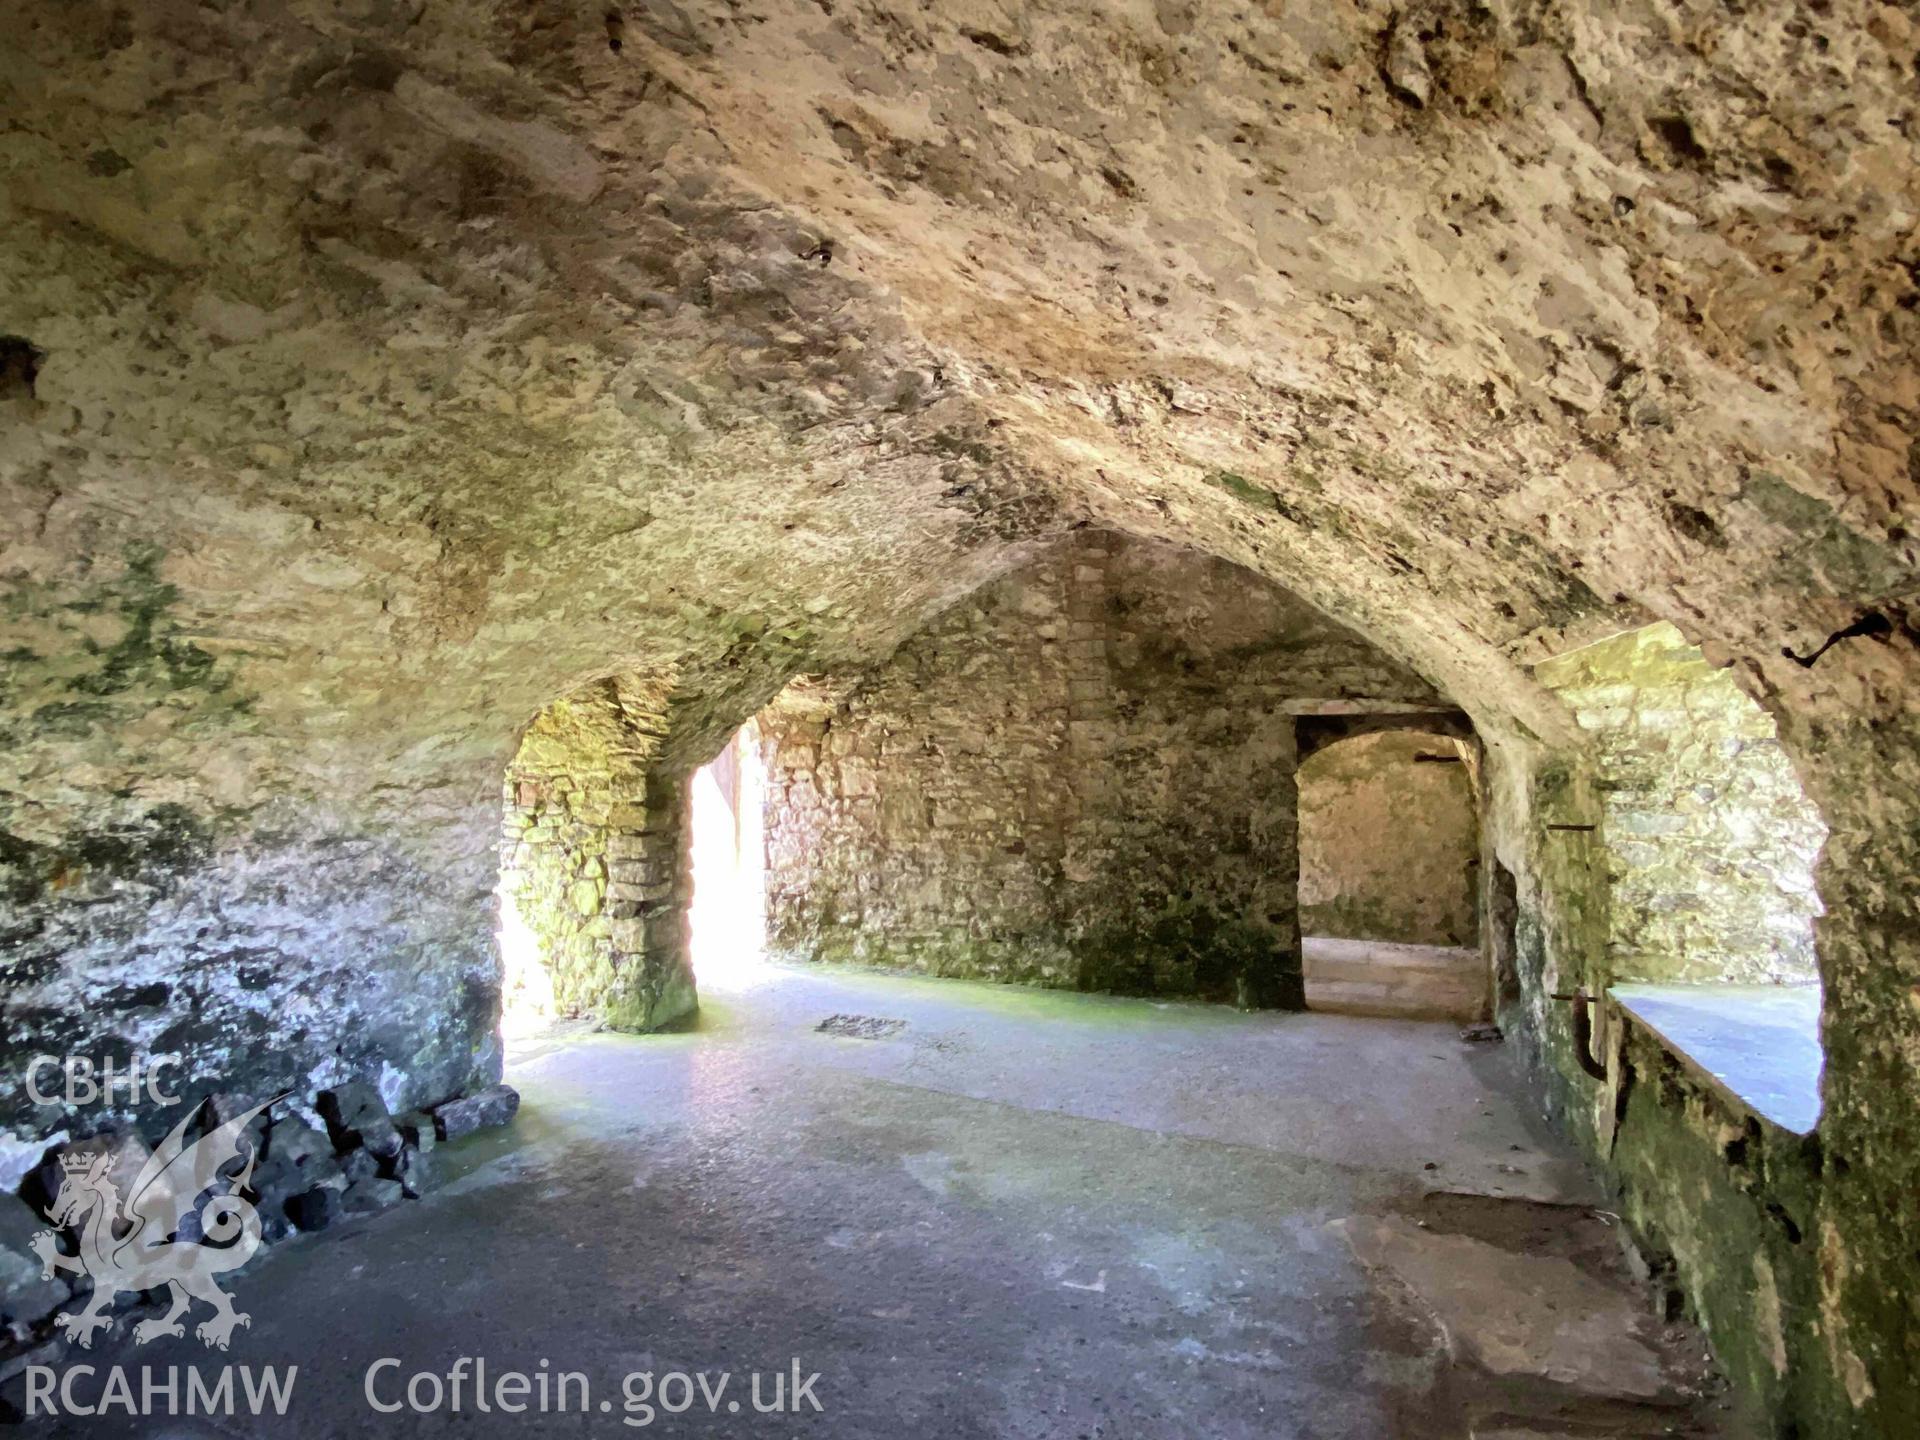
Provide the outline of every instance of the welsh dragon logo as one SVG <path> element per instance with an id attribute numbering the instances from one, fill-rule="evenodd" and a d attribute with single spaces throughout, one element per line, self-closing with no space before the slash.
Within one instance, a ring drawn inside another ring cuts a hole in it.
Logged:
<path id="1" fill-rule="evenodd" d="M 274 1098 L 190 1142 L 186 1133 L 200 1107 L 195 1107 L 165 1138 L 140 1170 L 124 1203 L 110 1174 L 111 1154 L 61 1156 L 62 1183 L 46 1215 L 55 1228 L 39 1231 L 31 1242 L 48 1279 L 61 1270 L 87 1275 L 94 1284 L 85 1309 L 57 1314 L 54 1323 L 83 1348 L 91 1348 L 95 1331 L 112 1326 L 112 1302 L 120 1292 L 167 1288 L 172 1302 L 165 1316 L 140 1322 L 132 1331 L 136 1343 L 185 1334 L 181 1319 L 196 1298 L 214 1307 L 215 1315 L 196 1326 L 196 1336 L 209 1347 L 227 1350 L 234 1327 L 251 1324 L 216 1283 L 216 1276 L 243 1266 L 259 1247 L 263 1232 L 258 1214 L 240 1192 L 250 1181 L 256 1155 L 245 1130 L 281 1097 Z M 58 1250 L 55 1231 L 69 1227 L 79 1232 L 78 1255 L 69 1257 Z M 237 1173 L 222 1175 L 235 1161 L 243 1161 Z"/>

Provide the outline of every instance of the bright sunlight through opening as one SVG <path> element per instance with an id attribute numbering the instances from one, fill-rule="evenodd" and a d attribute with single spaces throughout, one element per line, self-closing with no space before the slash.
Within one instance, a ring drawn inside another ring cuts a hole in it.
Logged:
<path id="1" fill-rule="evenodd" d="M 734 988 L 755 983 L 766 967 L 763 952 L 765 913 L 763 808 L 765 780 L 756 725 L 749 722 L 711 762 L 696 772 L 692 781 L 692 850 L 694 889 L 690 910 L 692 959 L 696 982 L 702 988 Z"/>

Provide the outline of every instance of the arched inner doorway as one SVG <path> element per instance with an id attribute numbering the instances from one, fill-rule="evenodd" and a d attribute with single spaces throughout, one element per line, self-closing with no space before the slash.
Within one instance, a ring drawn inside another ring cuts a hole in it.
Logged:
<path id="1" fill-rule="evenodd" d="M 1478 940 L 1476 877 L 1479 864 L 1478 822 L 1465 745 L 1451 737 L 1385 730 L 1339 742 L 1307 756 L 1299 769 L 1301 922 L 1305 935 L 1433 946 L 1470 947 Z"/>
<path id="2" fill-rule="evenodd" d="M 1478 948 L 1480 845 L 1471 744 L 1450 735 L 1384 728 L 1334 741 L 1307 754 L 1299 769 L 1300 907 L 1309 1007 L 1365 1014 L 1475 1019 L 1488 1010 L 1487 973 Z"/>

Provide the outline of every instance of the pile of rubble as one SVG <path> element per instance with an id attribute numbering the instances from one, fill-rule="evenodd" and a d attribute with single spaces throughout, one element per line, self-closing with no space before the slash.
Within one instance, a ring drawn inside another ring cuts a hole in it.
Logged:
<path id="1" fill-rule="evenodd" d="M 198 1106 L 184 1128 L 188 1142 L 259 1110 L 243 1127 L 237 1156 L 213 1174 L 209 1192 L 225 1193 L 235 1181 L 259 1218 L 262 1249 L 299 1232 L 319 1231 L 339 1219 L 376 1212 L 423 1194 L 436 1180 L 436 1147 L 511 1121 L 519 1107 L 519 1094 L 507 1085 L 495 1085 L 424 1110 L 391 1115 L 375 1085 L 354 1082 L 319 1092 L 309 1105 L 287 1096 L 266 1104 L 253 1097 L 215 1094 Z M 103 1190 L 129 1198 L 154 1152 L 138 1132 L 106 1132 L 50 1148 L 14 1191 L 0 1194 L 0 1379 L 19 1362 L 50 1332 L 52 1315 L 91 1282 L 47 1265 L 39 1252 L 52 1228 L 47 1217 L 65 1179 L 94 1156 Z M 62 1255 L 74 1254 L 74 1235 L 59 1232 L 52 1241 Z M 187 1224 L 176 1235 L 190 1242 Z"/>

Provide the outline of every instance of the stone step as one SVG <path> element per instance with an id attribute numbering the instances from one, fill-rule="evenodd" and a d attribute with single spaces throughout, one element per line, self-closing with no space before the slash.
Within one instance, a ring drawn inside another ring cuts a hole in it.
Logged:
<path id="1" fill-rule="evenodd" d="M 1367 959 L 1318 960 L 1308 957 L 1304 971 L 1310 979 L 1371 981 L 1379 983 L 1414 985 L 1444 988 L 1454 986 L 1471 990 L 1481 988 L 1483 981 L 1478 963 L 1468 966 L 1457 964 L 1449 968 L 1406 968 Z"/>
<path id="2" fill-rule="evenodd" d="M 1470 948 L 1407 946 L 1365 942 L 1332 942 L 1310 937 L 1304 943 L 1304 957 L 1309 968 L 1332 968 L 1358 966 L 1413 975 L 1424 974 L 1447 975 L 1479 971 L 1480 953 Z"/>
<path id="3" fill-rule="evenodd" d="M 1410 945 L 1309 936 L 1302 944 L 1307 1005 L 1311 1010 L 1402 1018 L 1430 1018 L 1466 1021 L 1480 1018 L 1485 1008 L 1486 983 L 1484 963 L 1478 951 L 1464 948 Z"/>
<path id="4" fill-rule="evenodd" d="M 1307 1009 L 1319 1012 L 1408 1019 L 1442 1019 L 1464 1023 L 1480 1018 L 1483 1002 L 1477 993 L 1471 996 L 1398 992 L 1354 982 L 1316 983 L 1310 979 L 1305 986 Z"/>
<path id="5" fill-rule="evenodd" d="M 1343 995 L 1353 998 L 1398 998 L 1410 1001 L 1423 1000 L 1450 1003 L 1479 1003 L 1481 993 L 1480 986 L 1449 981 L 1417 982 L 1378 977 L 1336 978 L 1308 974 L 1307 985 L 1328 996 Z"/>

